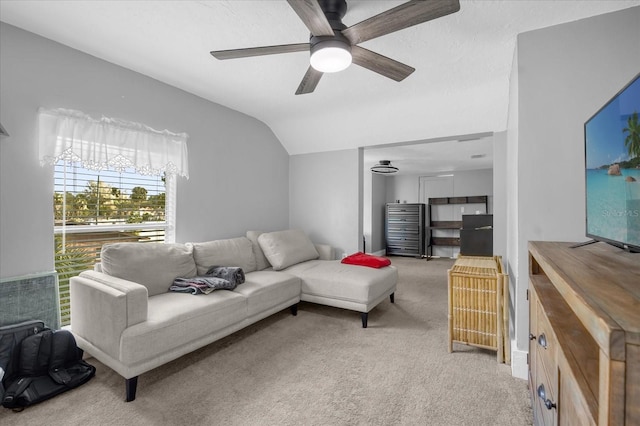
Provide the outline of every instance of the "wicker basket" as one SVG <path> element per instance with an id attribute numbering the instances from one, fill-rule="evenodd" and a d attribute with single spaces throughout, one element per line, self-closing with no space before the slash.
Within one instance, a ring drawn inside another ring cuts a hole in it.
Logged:
<path id="1" fill-rule="evenodd" d="M 449 352 L 453 351 L 453 342 L 475 346 L 496 351 L 498 362 L 504 362 L 509 363 L 508 310 L 508 276 L 503 273 L 501 256 L 488 257 L 460 256 L 448 272 L 449 326 Z"/>

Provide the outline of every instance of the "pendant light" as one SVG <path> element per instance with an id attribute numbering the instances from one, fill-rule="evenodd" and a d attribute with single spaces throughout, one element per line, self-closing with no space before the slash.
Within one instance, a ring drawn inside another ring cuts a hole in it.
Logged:
<path id="1" fill-rule="evenodd" d="M 396 173 L 400 170 L 397 167 L 393 166 L 389 160 L 380 160 L 379 163 L 371 167 L 371 172 L 379 174 L 391 174 Z"/>

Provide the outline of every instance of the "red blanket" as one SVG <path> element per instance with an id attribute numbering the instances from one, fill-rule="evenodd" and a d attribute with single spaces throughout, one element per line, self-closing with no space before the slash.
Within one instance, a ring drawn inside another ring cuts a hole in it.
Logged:
<path id="1" fill-rule="evenodd" d="M 391 265 L 391 261 L 388 259 L 383 257 L 366 254 L 362 252 L 357 252 L 342 259 L 341 263 L 346 264 L 365 266 L 376 268 L 380 268 Z"/>

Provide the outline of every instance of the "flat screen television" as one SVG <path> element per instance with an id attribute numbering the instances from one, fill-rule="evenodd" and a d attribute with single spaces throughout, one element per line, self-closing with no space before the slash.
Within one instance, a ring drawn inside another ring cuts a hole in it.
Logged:
<path id="1" fill-rule="evenodd" d="M 584 123 L 586 178 L 586 236 L 596 241 L 602 241 L 635 252 L 640 252 L 640 73 L 610 100 Z"/>

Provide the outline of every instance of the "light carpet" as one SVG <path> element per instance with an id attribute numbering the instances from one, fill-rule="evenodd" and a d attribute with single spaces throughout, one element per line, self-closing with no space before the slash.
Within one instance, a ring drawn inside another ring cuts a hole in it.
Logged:
<path id="1" fill-rule="evenodd" d="M 452 354 L 447 351 L 447 271 L 454 263 L 448 259 L 424 260 L 392 256 L 392 263 L 399 268 L 399 280 L 394 305 L 387 299 L 370 312 L 368 328 L 362 330 L 359 313 L 301 302 L 297 318 L 285 310 L 221 340 L 140 376 L 136 401 L 124 403 L 124 379 L 94 359 L 88 361 L 97 367 L 96 377 L 83 386 L 18 413 L 0 407 L 0 425 L 11 425 L 384 425 L 531 425 L 532 415 L 526 381 L 511 377 L 509 365 L 497 363 L 495 352 L 456 344 Z"/>

